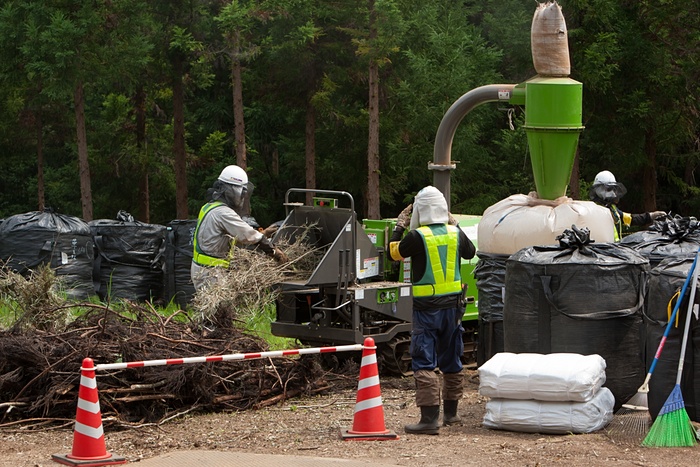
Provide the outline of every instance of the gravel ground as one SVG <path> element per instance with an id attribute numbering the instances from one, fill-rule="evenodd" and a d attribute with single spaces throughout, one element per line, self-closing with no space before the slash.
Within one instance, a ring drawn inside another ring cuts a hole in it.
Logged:
<path id="1" fill-rule="evenodd" d="M 352 426 L 356 389 L 345 387 L 320 396 L 289 400 L 283 406 L 237 413 L 219 413 L 193 416 L 187 415 L 157 427 L 152 426 L 125 430 L 110 430 L 106 424 L 106 447 L 109 452 L 125 457 L 132 463 L 177 450 L 208 450 L 352 459 L 402 466 L 548 466 L 557 465 L 593 467 L 600 466 L 663 466 L 700 465 L 700 448 L 646 448 L 613 440 L 603 432 L 578 435 L 542 435 L 489 430 L 482 427 L 485 399 L 478 395 L 477 371 L 469 371 L 467 389 L 458 409 L 464 425 L 441 428 L 439 436 L 411 435 L 403 433 L 403 424 L 417 422 L 419 411 L 414 405 L 413 378 L 381 378 L 381 386 L 386 428 L 395 432 L 400 439 L 388 441 L 343 441 L 340 437 L 341 430 Z M 73 437 L 71 428 L 40 431 L 4 430 L 0 442 L 0 466 L 54 466 L 51 455 L 71 453 Z"/>

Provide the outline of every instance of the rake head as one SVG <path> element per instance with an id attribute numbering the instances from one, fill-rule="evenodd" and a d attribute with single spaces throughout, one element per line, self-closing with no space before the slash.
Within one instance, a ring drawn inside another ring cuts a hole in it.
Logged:
<path id="1" fill-rule="evenodd" d="M 626 444 L 639 445 L 647 434 L 652 424 L 652 420 L 648 407 L 648 390 L 644 391 L 642 387 L 638 392 L 614 414 L 613 418 L 609 424 L 605 427 L 605 432 L 612 441 L 619 444 Z"/>

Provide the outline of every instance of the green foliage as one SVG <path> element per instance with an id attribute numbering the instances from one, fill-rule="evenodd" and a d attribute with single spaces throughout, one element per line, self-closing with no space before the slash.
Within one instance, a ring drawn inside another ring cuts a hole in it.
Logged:
<path id="1" fill-rule="evenodd" d="M 191 3 L 136 0 L 81 2 L 76 0 L 33 2 L 6 0 L 0 7 L 0 100 L 5 111 L 0 117 L 0 182 L 7 188 L 0 195 L 0 218 L 38 208 L 38 152 L 42 152 L 46 203 L 74 216 L 81 213 L 73 94 L 77 81 L 85 85 L 87 132 L 95 217 L 112 217 L 119 208 L 136 213 L 144 199 L 139 187 L 148 179 L 151 222 L 165 223 L 175 218 L 175 179 L 173 171 L 173 56 L 183 58 L 184 110 L 189 213 L 196 213 L 218 171 L 233 160 L 234 148 L 230 59 L 242 60 L 248 167 L 256 188 L 252 213 L 264 224 L 280 220 L 285 190 L 305 185 L 306 119 L 310 108 L 315 118 L 316 187 L 351 192 L 362 215 L 366 182 L 368 127 L 367 64 L 374 59 L 380 66 L 380 197 L 384 216 L 395 215 L 418 189 L 433 182 L 427 163 L 432 161 L 435 133 L 446 110 L 463 94 L 484 84 L 519 83 L 533 76 L 529 36 L 535 4 L 513 0 L 495 2 L 455 1 L 377 0 L 373 3 L 377 37 L 369 37 L 370 3 L 279 0 L 200 1 Z M 573 78 L 584 83 L 583 131 L 578 148 L 581 180 L 591 180 L 599 170 L 608 169 L 629 186 L 653 168 L 658 182 L 655 201 L 644 198 L 650 187 L 630 191 L 623 201 L 626 211 L 640 211 L 654 201 L 659 208 L 690 216 L 699 209 L 694 172 L 700 160 L 700 123 L 697 19 L 700 5 L 679 0 L 626 2 L 569 0 L 561 5 L 567 22 Z M 505 105 L 487 104 L 471 112 L 459 126 L 452 148 L 452 160 L 459 161 L 452 175 L 452 206 L 455 211 L 478 213 L 506 196 L 534 189 L 522 122 L 522 108 L 510 116 Z M 145 93 L 143 140 L 137 138 L 136 95 Z"/>

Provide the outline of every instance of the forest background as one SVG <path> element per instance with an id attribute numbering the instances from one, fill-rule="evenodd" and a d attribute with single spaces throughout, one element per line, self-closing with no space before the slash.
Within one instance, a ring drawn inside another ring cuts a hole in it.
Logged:
<path id="1" fill-rule="evenodd" d="M 537 2 L 520 0 L 122 0 L 0 0 L 0 217 L 48 208 L 84 219 L 112 219 L 122 209 L 144 222 L 165 224 L 174 219 L 195 218 L 221 168 L 234 162 L 246 168 L 255 187 L 251 213 L 263 227 L 284 217 L 283 195 L 290 187 L 348 191 L 354 196 L 358 215 L 368 218 L 395 217 L 421 187 L 432 183 L 433 140 L 445 111 L 463 94 L 484 84 L 519 83 L 535 76 L 530 47 L 530 29 Z M 629 212 L 661 209 L 689 217 L 700 209 L 695 173 L 700 159 L 700 48 L 700 3 L 675 0 L 560 0 L 567 26 L 573 78 L 583 83 L 583 130 L 568 192 L 573 199 L 587 199 L 587 189 L 597 171 L 609 169 L 630 189 L 620 205 Z M 452 173 L 451 206 L 454 213 L 477 214 L 511 194 L 531 192 L 534 186 L 523 123 L 525 109 L 502 104 L 489 104 L 477 107 L 461 122 L 452 146 L 452 159 L 460 162 Z"/>

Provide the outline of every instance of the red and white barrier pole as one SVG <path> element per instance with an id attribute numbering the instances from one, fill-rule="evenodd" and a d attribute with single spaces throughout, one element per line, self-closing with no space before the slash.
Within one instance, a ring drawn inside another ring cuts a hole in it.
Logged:
<path id="1" fill-rule="evenodd" d="M 261 359 L 261 358 L 311 354 L 330 353 L 348 351 L 356 351 L 363 350 L 363 344 L 348 345 L 332 347 L 310 348 L 275 351 L 270 351 L 254 353 L 241 353 L 213 356 L 180 358 L 129 362 L 105 364 L 99 364 L 95 365 L 95 371 L 158 366 L 227 361 Z"/>

